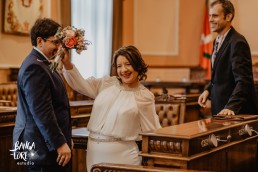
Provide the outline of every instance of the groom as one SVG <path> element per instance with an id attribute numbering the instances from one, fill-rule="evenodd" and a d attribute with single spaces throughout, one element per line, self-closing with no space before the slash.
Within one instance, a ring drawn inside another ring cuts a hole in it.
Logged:
<path id="1" fill-rule="evenodd" d="M 71 157 L 71 135 L 70 112 L 69 103 L 64 83 L 62 79 L 57 71 L 51 71 L 49 67 L 50 62 L 49 60 L 57 53 L 60 43 L 54 36 L 60 26 L 59 24 L 52 20 L 47 18 L 42 19 L 38 19 L 32 28 L 30 35 L 33 48 L 29 55 L 25 59 L 22 64 L 19 71 L 17 84 L 18 88 L 18 103 L 15 127 L 13 133 L 13 137 L 14 151 L 21 151 L 17 145 L 28 143 L 32 145 L 28 147 L 23 147 L 22 151 L 27 153 L 27 156 L 20 160 L 25 160 L 27 163 L 27 167 L 30 172 L 40 172 L 44 171 L 53 172 L 64 172 L 67 170 Z"/>

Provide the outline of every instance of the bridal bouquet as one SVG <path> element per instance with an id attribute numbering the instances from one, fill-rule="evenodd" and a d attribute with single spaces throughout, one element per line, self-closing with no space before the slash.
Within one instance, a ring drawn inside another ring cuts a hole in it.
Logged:
<path id="1" fill-rule="evenodd" d="M 78 29 L 74 27 L 68 26 L 63 28 L 61 27 L 58 29 L 56 35 L 55 33 L 55 38 L 61 42 L 62 48 L 67 49 L 75 49 L 78 54 L 80 54 L 83 50 L 87 50 L 87 45 L 88 45 L 92 44 L 87 40 L 85 40 L 84 35 L 85 31 L 82 29 Z M 52 71 L 52 72 L 57 68 L 59 60 L 63 57 L 64 53 L 65 52 L 59 51 L 56 56 L 53 63 L 50 64 L 50 68 Z"/>

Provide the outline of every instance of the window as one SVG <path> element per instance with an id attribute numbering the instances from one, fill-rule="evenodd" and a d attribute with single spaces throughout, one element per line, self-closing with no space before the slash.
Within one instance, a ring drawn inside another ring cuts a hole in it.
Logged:
<path id="1" fill-rule="evenodd" d="M 113 0 L 71 0 L 72 8 L 71 12 L 72 22 L 72 26 L 75 26 L 77 28 L 81 28 L 85 30 L 85 38 L 91 42 L 92 44 L 88 46 L 88 50 L 84 51 L 79 55 L 74 51 L 72 51 L 72 61 L 76 66 L 84 78 L 87 78 L 91 76 L 97 77 L 101 77 L 105 75 L 109 75 L 110 71 L 112 54 L 111 55 L 112 43 L 112 28 Z"/>

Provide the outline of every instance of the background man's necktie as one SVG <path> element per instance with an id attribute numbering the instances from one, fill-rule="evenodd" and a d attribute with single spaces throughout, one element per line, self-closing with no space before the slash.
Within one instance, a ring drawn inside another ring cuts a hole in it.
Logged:
<path id="1" fill-rule="evenodd" d="M 214 50 L 212 56 L 212 67 L 213 67 L 216 56 L 217 55 L 219 42 L 217 40 L 214 45 Z"/>

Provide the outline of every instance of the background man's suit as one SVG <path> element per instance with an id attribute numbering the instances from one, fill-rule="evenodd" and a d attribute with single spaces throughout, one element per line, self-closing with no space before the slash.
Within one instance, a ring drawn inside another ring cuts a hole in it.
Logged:
<path id="1" fill-rule="evenodd" d="M 212 114 L 215 115 L 223 109 L 228 109 L 232 110 L 237 114 L 258 114 L 258 109 L 256 93 L 254 87 L 253 75 L 252 70 L 252 66 L 251 55 L 249 46 L 245 38 L 240 34 L 231 26 L 231 29 L 225 38 L 216 56 L 212 70 L 212 74 L 211 81 L 206 89 L 209 91 L 210 95 L 212 110 Z"/>
<path id="2" fill-rule="evenodd" d="M 18 106 L 16 119 L 16 123 L 13 134 L 13 143 L 19 140 L 23 142 L 29 141 L 35 143 L 38 158 L 33 162 L 47 165 L 56 162 L 57 156 L 56 149 L 65 143 L 67 143 L 71 148 L 71 136 L 70 113 L 69 101 L 67 97 L 65 86 L 61 77 L 57 71 L 51 72 L 49 66 L 50 62 L 48 62 L 45 57 L 34 48 L 24 61 L 19 71 L 17 84 L 18 88 Z"/>

